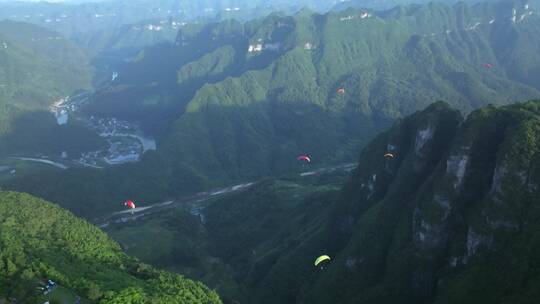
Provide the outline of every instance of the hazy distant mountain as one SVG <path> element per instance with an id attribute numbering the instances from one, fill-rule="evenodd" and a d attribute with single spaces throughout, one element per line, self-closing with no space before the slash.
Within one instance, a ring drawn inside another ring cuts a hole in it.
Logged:
<path id="1" fill-rule="evenodd" d="M 351 7 L 377 9 L 388 9 L 398 5 L 404 5 L 412 3 L 425 3 L 429 1 L 399 0 L 385 0 L 381 1 L 363 0 L 347 1 L 329 0 L 297 0 L 293 1 L 277 0 L 270 1 L 256 0 L 204 0 L 200 1 L 182 0 L 118 0 L 114 1 L 65 1 L 60 3 L 38 2 L 0 2 L 0 19 L 7 18 L 12 20 L 29 22 L 43 26 L 61 33 L 70 38 L 83 38 L 92 33 L 103 31 L 114 32 L 121 26 L 138 23 L 148 20 L 155 21 L 157 26 L 165 22 L 169 23 L 173 21 L 179 24 L 196 20 L 200 18 L 218 20 L 233 18 L 240 20 L 248 20 L 264 16 L 276 11 L 295 13 L 303 8 L 307 8 L 320 12 L 326 12 L 333 9 L 342 10 Z M 141 28 L 141 31 L 160 31 L 154 27 L 150 29 Z M 439 2 L 452 3 L 458 2 L 453 0 L 445 0 Z M 473 4 L 478 1 L 466 1 Z"/>

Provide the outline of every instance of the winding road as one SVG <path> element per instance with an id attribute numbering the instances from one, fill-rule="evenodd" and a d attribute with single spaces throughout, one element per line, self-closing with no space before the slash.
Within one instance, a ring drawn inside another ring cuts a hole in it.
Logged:
<path id="1" fill-rule="evenodd" d="M 64 170 L 68 168 L 68 167 L 60 163 L 44 159 L 35 158 L 21 157 L 10 157 L 11 159 L 15 159 L 19 160 L 37 162 L 47 164 Z"/>

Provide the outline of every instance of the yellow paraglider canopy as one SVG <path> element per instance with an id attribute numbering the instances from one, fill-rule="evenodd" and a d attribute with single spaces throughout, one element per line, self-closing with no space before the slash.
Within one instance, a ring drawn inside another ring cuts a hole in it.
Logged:
<path id="1" fill-rule="evenodd" d="M 327 255 L 323 255 L 319 257 L 318 257 L 315 262 L 314 265 L 317 266 L 322 262 L 326 260 L 330 260 L 330 257 Z"/>

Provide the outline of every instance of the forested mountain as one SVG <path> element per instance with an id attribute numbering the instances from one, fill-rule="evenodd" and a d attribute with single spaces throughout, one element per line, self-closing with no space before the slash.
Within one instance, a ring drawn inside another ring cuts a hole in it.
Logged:
<path id="1" fill-rule="evenodd" d="M 22 112 L 40 110 L 45 110 L 59 97 L 65 96 L 79 89 L 86 89 L 90 87 L 92 78 L 91 66 L 88 58 L 84 51 L 57 33 L 31 24 L 9 21 L 0 21 L 0 134 L 7 132 L 12 121 Z"/>
<path id="2" fill-rule="evenodd" d="M 294 160 L 291 155 L 310 152 L 316 159 L 327 162 L 351 159 L 351 152 L 376 130 L 390 121 L 424 107 L 437 100 L 450 100 L 459 110 L 468 111 L 488 103 L 503 104 L 540 95 L 539 71 L 540 61 L 535 55 L 540 49 L 540 19 L 536 12 L 521 4 L 501 3 L 470 6 L 461 4 L 451 7 L 440 4 L 401 7 L 380 13 L 356 10 L 320 15 L 304 11 L 292 17 L 275 15 L 244 24 L 232 21 L 207 26 L 196 32 L 179 32 L 176 46 L 162 46 L 145 49 L 120 74 L 117 83 L 95 95 L 89 110 L 91 114 L 117 116 L 146 123 L 147 129 L 162 136 L 161 153 L 166 160 L 196 173 L 217 178 L 238 179 L 270 174 L 288 168 Z"/>
<path id="3" fill-rule="evenodd" d="M 61 99 L 78 91 L 92 88 L 93 69 L 87 52 L 59 34 L 50 30 L 24 22 L 0 21 L 0 156 L 13 155 L 59 155 L 64 151 L 75 154 L 104 145 L 103 141 L 94 133 L 80 126 L 70 124 L 58 126 L 53 114 L 49 112 L 49 107 Z"/>
<path id="4" fill-rule="evenodd" d="M 225 303 L 281 304 L 536 303 L 540 295 L 540 210 L 538 206 L 540 174 L 540 20 L 538 0 L 447 4 L 441 3 L 411 4 L 378 11 L 363 6 L 383 7 L 397 2 L 302 0 L 294 3 L 235 0 L 125 0 L 82 4 L 20 3 L 0 4 L 0 16 L 30 22 L 0 21 L 0 185 L 15 192 L 0 192 L 0 302 L 56 302 L 41 292 L 44 280 L 54 280 L 70 302 L 91 303 L 221 303 L 218 292 Z M 67 124 L 59 126 L 47 109 L 55 99 L 75 93 L 62 104 Z M 55 202 L 69 211 L 60 208 L 23 192 Z M 101 227 L 109 237 L 71 212 Z M 314 260 L 325 254 L 329 256 L 321 266 Z M 307 162 L 300 162 L 297 155 L 310 155 Z M 152 267 L 160 267 L 187 277 L 172 274 Z"/>
<path id="5" fill-rule="evenodd" d="M 15 299 L 15 303 L 41 303 L 46 299 L 37 288 L 43 285 L 42 281 L 53 280 L 63 289 L 72 291 L 87 300 L 83 303 L 195 303 L 221 303 L 217 295 L 200 283 L 196 283 L 177 275 L 157 270 L 125 255 L 117 244 L 96 228 L 54 205 L 29 195 L 11 192 L 0 192 L 0 303 L 7 299 Z"/>
<path id="6" fill-rule="evenodd" d="M 538 152 L 540 102 L 536 101 L 502 108 L 490 106 L 474 112 L 461 124 L 458 115 L 443 105 L 437 104 L 405 120 L 380 136 L 363 151 L 356 171 L 340 196 L 324 230 L 322 239 L 329 240 L 322 246 L 337 257 L 326 273 L 317 280 L 312 287 L 311 303 L 322 303 L 347 299 L 344 303 L 386 303 L 427 301 L 434 303 L 533 303 L 538 296 L 538 285 L 540 274 L 538 267 L 538 208 L 537 204 L 539 175 L 537 158 Z M 380 154 L 389 151 L 397 156 L 393 159 L 380 158 Z"/>
<path id="7" fill-rule="evenodd" d="M 307 8 L 323 13 L 331 10 L 338 11 L 353 7 L 375 9 L 379 10 L 392 8 L 398 5 L 405 5 L 415 3 L 426 3 L 430 1 L 392 0 L 381 1 L 365 0 L 330 1 L 322 0 L 269 1 L 223 0 L 209 0 L 199 1 L 177 0 L 117 0 L 113 1 L 85 1 L 54 3 L 44 1 L 40 2 L 8 1 L 0 2 L 0 18 L 32 23 L 60 33 L 66 37 L 93 50 L 96 54 L 103 50 L 109 50 L 124 47 L 147 46 L 157 41 L 171 41 L 174 37 L 171 33 L 188 24 L 230 19 L 243 20 L 251 20 L 269 15 L 274 12 L 295 13 L 303 8 Z M 458 2 L 454 0 L 441 0 L 435 2 L 452 4 Z M 468 0 L 467 3 L 472 4 L 480 1 Z M 123 44 L 127 42 L 134 42 L 133 45 Z M 123 34 L 130 36 L 124 40 Z M 120 41 L 114 40 L 118 37 Z"/>
<path id="8" fill-rule="evenodd" d="M 152 263 L 198 277 L 219 290 L 226 303 L 404 303 L 535 303 L 539 296 L 540 264 L 538 189 L 540 174 L 538 161 L 540 132 L 540 100 L 503 107 L 488 106 L 473 112 L 465 119 L 447 104 L 439 102 L 398 122 L 374 139 L 361 153 L 358 165 L 340 191 L 341 175 L 288 177 L 260 182 L 247 191 L 204 203 L 152 215 L 129 224 L 120 223 L 107 228 L 108 233 L 128 247 L 128 251 Z M 316 258 L 326 253 L 332 259 L 322 268 L 312 265 Z M 162 252 L 154 253 L 144 248 L 159 237 Z"/>
<path id="9" fill-rule="evenodd" d="M 8 187 L 41 196 L 59 203 L 81 216 L 92 217 L 111 210 L 110 202 L 128 196 L 144 201 L 157 201 L 222 185 L 252 180 L 265 176 L 282 174 L 297 168 L 296 156 L 304 153 L 312 156 L 314 163 L 322 166 L 351 161 L 359 149 L 378 131 L 390 125 L 391 121 L 420 109 L 438 100 L 446 100 L 465 113 L 488 103 L 503 104 L 540 96 L 540 59 L 536 55 L 540 50 L 540 18 L 531 5 L 515 2 L 468 5 L 462 3 L 451 6 L 436 4 L 404 6 L 381 12 L 352 9 L 322 15 L 304 10 L 293 16 L 277 14 L 245 23 L 232 20 L 216 23 L 187 26 L 179 31 L 175 44 L 161 44 L 144 49 L 118 70 L 118 77 L 109 85 L 93 94 L 85 110 L 88 115 L 118 118 L 142 123 L 146 131 L 158 137 L 158 151 L 145 156 L 140 163 L 102 171 L 72 170 L 44 177 L 39 175 L 9 181 Z M 90 181 L 83 186 L 73 182 L 81 178 Z"/>
<path id="10" fill-rule="evenodd" d="M 7 19 L 28 22 L 43 26 L 63 34 L 67 37 L 78 39 L 85 37 L 99 37 L 108 32 L 115 31 L 122 26 L 136 24 L 142 21 L 156 21 L 154 28 L 140 28 L 139 32 L 144 35 L 144 31 L 160 31 L 166 28 L 173 20 L 179 27 L 182 23 L 193 21 L 199 18 L 210 19 L 250 19 L 264 16 L 274 11 L 294 12 L 305 6 L 323 11 L 329 10 L 336 2 L 319 0 L 272 1 L 222 0 L 204 0 L 200 1 L 178 0 L 119 0 L 115 1 L 104 1 L 96 3 L 51 3 L 47 2 L 33 3 L 14 1 L 6 3 L 0 3 L 0 19 Z"/>

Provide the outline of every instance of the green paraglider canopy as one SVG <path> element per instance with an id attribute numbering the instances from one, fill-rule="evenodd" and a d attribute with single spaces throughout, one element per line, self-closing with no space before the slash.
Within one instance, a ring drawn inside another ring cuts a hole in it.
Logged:
<path id="1" fill-rule="evenodd" d="M 323 255 L 319 257 L 318 257 L 315 262 L 314 265 L 317 266 L 322 262 L 328 260 L 330 260 L 330 257 L 327 255 Z"/>

